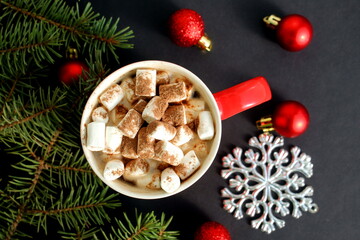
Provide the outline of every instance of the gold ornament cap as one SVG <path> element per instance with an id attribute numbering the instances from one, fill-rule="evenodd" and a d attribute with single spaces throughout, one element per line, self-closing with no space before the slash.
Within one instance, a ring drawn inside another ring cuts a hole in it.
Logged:
<path id="1" fill-rule="evenodd" d="M 281 18 L 277 16 L 272 14 L 272 15 L 264 17 L 263 20 L 266 24 L 269 27 L 273 29 L 275 29 L 278 25 L 281 20 Z"/>
<path id="2" fill-rule="evenodd" d="M 205 50 L 209 52 L 211 51 L 212 47 L 212 42 L 210 38 L 205 34 L 203 35 L 205 36 L 202 36 L 197 44 L 197 48 L 198 47 L 203 50 Z"/>
<path id="3" fill-rule="evenodd" d="M 66 58 L 69 59 L 73 60 L 78 59 L 78 52 L 76 48 L 68 47 L 66 51 Z"/>
<path id="4" fill-rule="evenodd" d="M 257 129 L 261 130 L 265 133 L 266 133 L 270 132 L 275 131 L 274 126 L 273 128 L 272 117 L 270 116 L 265 116 L 267 117 L 262 117 L 260 120 L 256 121 L 256 123 Z"/>

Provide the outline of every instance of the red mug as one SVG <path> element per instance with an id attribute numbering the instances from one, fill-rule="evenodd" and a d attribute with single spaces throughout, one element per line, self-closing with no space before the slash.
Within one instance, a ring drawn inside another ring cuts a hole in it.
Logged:
<path id="1" fill-rule="evenodd" d="M 178 65 L 172 63 L 161 61 L 141 61 L 125 66 L 117 70 L 104 79 L 95 89 L 89 98 L 84 109 L 82 117 L 80 131 L 82 144 L 85 156 L 93 170 L 103 182 L 116 191 L 128 196 L 141 199 L 157 199 L 167 197 L 178 193 L 188 188 L 200 179 L 205 173 L 211 165 L 215 157 L 219 147 L 221 139 L 221 131 L 222 125 L 221 121 L 243 111 L 256 106 L 271 99 L 271 93 L 270 88 L 265 78 L 259 77 L 246 81 L 217 93 L 212 94 L 206 85 L 192 72 Z M 162 190 L 155 190 L 139 188 L 122 180 L 109 181 L 104 178 L 103 174 L 105 162 L 101 160 L 101 153 L 89 151 L 86 145 L 86 126 L 91 120 L 91 113 L 99 104 L 99 96 L 114 83 L 119 83 L 125 78 L 134 75 L 137 69 L 141 68 L 156 69 L 175 73 L 181 75 L 189 80 L 206 103 L 211 113 L 214 122 L 215 134 L 210 143 L 207 155 L 204 159 L 201 159 L 201 164 L 198 170 L 187 179 L 181 183 L 180 188 L 174 192 L 168 193 Z"/>

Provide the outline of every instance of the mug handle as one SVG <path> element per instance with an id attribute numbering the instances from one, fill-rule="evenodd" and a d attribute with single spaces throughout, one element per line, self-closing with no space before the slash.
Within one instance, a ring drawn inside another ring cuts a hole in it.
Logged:
<path id="1" fill-rule="evenodd" d="M 265 78 L 261 76 L 259 76 L 241 83 L 229 88 L 213 94 L 218 106 L 220 112 L 221 120 L 224 120 L 236 114 L 256 106 L 271 99 L 272 96 L 269 84 Z"/>

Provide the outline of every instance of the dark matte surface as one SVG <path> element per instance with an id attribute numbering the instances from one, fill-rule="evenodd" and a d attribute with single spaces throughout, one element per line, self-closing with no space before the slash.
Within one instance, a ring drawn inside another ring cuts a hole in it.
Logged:
<path id="1" fill-rule="evenodd" d="M 267 79 L 273 91 L 273 100 L 260 106 L 237 115 L 223 122 L 223 137 L 218 154 L 212 166 L 207 173 L 198 183 L 182 193 L 170 198 L 159 200 L 138 200 L 122 196 L 123 208 L 118 209 L 132 212 L 134 207 L 141 211 L 165 212 L 168 216 L 173 215 L 174 219 L 171 228 L 182 231 L 181 239 L 191 239 L 196 227 L 207 220 L 218 221 L 226 226 L 234 239 L 324 239 L 328 240 L 349 239 L 360 239 L 360 162 L 358 146 L 360 138 L 360 103 L 358 98 L 360 91 L 360 0 L 331 1 L 325 0 L 263 1 L 248 0 L 238 1 L 179 1 L 102 0 L 92 1 L 95 10 L 108 17 L 120 17 L 122 26 L 131 26 L 137 36 L 133 41 L 136 49 L 120 51 L 121 66 L 137 61 L 154 59 L 173 62 L 188 68 L 204 81 L 212 92 L 216 92 L 251 78 L 261 75 Z M 271 113 L 275 105 L 284 100 L 296 100 L 304 104 L 310 112 L 311 124 L 306 133 L 296 139 L 286 139 L 287 146 L 298 145 L 305 152 L 311 156 L 314 166 L 314 176 L 305 182 L 315 188 L 313 199 L 320 207 L 318 214 L 305 213 L 299 220 L 287 215 L 285 228 L 268 235 L 251 228 L 248 219 L 236 220 L 222 209 L 222 201 L 219 191 L 228 184 L 220 177 L 221 157 L 231 151 L 234 146 L 247 147 L 248 138 L 258 134 L 254 122 L 260 117 Z M 211 53 L 204 54 L 196 48 L 181 48 L 172 43 L 166 33 L 166 20 L 172 12 L 181 8 L 190 8 L 199 12 L 205 21 L 207 34 L 213 39 L 214 47 Z M 271 14 L 283 16 L 296 13 L 306 16 L 312 22 L 314 29 L 314 37 L 310 46 L 303 51 L 294 53 L 285 51 L 274 41 L 262 23 L 262 17 Z"/>

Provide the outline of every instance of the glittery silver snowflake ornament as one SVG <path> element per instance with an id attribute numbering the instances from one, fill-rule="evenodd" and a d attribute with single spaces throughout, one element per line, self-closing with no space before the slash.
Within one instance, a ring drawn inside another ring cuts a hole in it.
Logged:
<path id="1" fill-rule="evenodd" d="M 226 198 L 223 202 L 223 208 L 230 213 L 237 219 L 243 218 L 243 211 L 252 218 L 251 223 L 252 227 L 263 231 L 269 234 L 277 229 L 275 227 L 281 228 L 285 226 L 285 221 L 279 218 L 279 215 L 285 216 L 291 213 L 293 217 L 298 218 L 302 216 L 302 211 L 314 213 L 318 212 L 318 206 L 312 201 L 313 189 L 311 186 L 305 186 L 305 179 L 299 173 L 309 179 L 313 173 L 313 165 L 311 162 L 311 157 L 301 152 L 300 147 L 292 147 L 290 151 L 291 157 L 289 159 L 289 152 L 283 149 L 278 149 L 284 145 L 284 137 L 275 137 L 268 133 L 262 134 L 258 137 L 252 137 L 249 141 L 249 146 L 258 150 L 249 149 L 243 153 L 246 158 L 242 159 L 243 150 L 237 146 L 233 151 L 233 155 L 229 154 L 222 159 L 222 164 L 224 168 L 221 172 L 222 177 L 229 180 L 229 188 L 225 188 L 221 190 L 221 197 Z"/>

